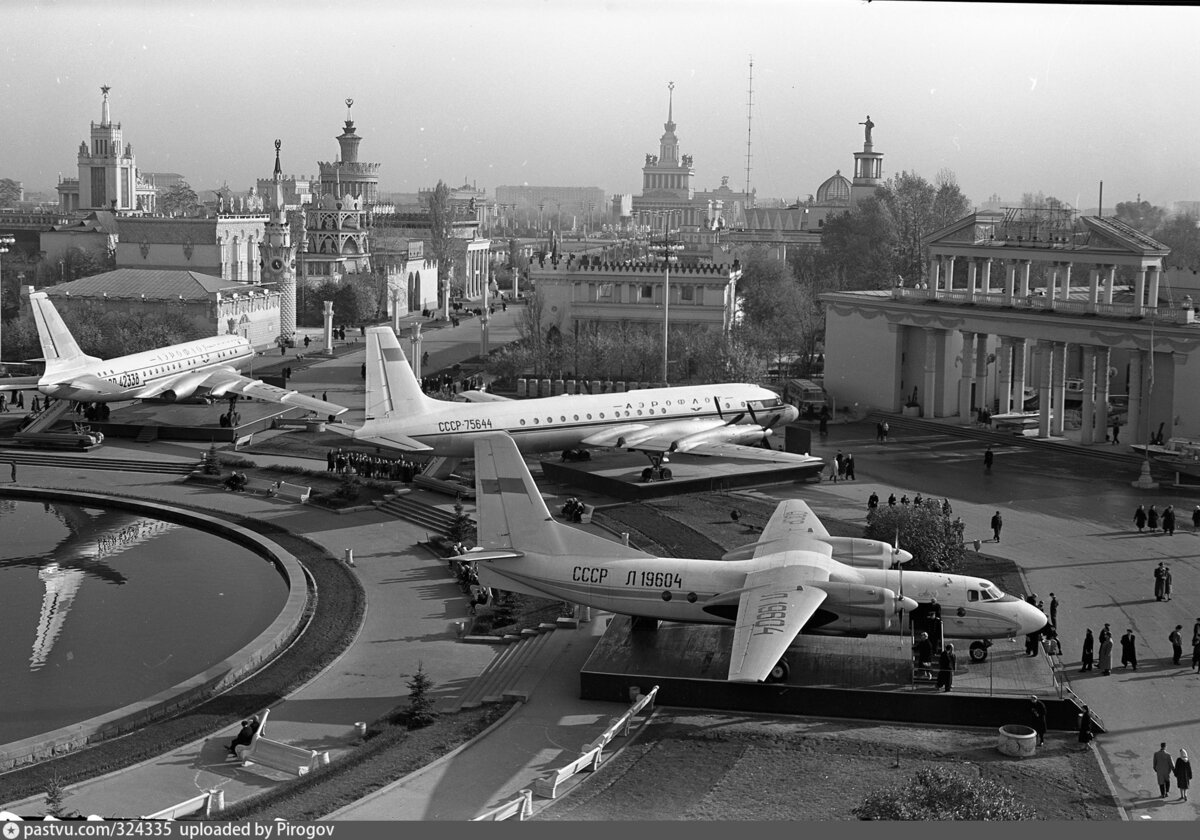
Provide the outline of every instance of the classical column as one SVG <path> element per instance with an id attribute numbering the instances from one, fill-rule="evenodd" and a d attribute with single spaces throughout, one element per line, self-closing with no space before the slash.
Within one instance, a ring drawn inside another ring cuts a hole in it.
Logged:
<path id="1" fill-rule="evenodd" d="M 952 255 L 947 258 L 946 272 L 944 280 L 946 290 L 950 290 L 953 286 L 955 262 L 956 257 Z"/>
<path id="2" fill-rule="evenodd" d="M 1051 437 L 1051 409 L 1053 354 L 1053 342 L 1040 340 L 1037 345 L 1035 353 L 1036 364 L 1038 369 L 1039 395 L 1039 427 L 1038 436 L 1044 438 Z"/>
<path id="3" fill-rule="evenodd" d="M 975 369 L 975 381 L 983 383 L 983 390 L 976 393 L 976 405 L 980 408 L 986 408 L 990 412 L 992 407 L 987 394 L 987 347 L 988 335 L 984 333 L 976 333 Z"/>
<path id="4" fill-rule="evenodd" d="M 1018 412 L 1024 412 L 1024 394 L 1026 375 L 1026 367 L 1027 343 L 1025 338 L 1012 338 L 1013 356 L 1013 386 L 1012 390 L 1014 406 L 1014 410 Z"/>
<path id="5" fill-rule="evenodd" d="M 1148 268 L 1143 266 L 1138 269 L 1135 279 L 1135 286 L 1133 306 L 1133 315 L 1142 315 L 1145 305 L 1146 277 Z"/>
<path id="6" fill-rule="evenodd" d="M 941 263 L 943 258 L 940 256 L 935 256 L 931 254 L 929 258 L 929 264 L 928 271 L 930 279 L 931 288 L 936 288 L 941 279 Z"/>
<path id="7" fill-rule="evenodd" d="M 1095 442 L 1094 410 L 1095 406 L 1094 395 L 1096 383 L 1096 348 L 1091 345 L 1084 345 L 1081 349 L 1083 386 L 1081 410 L 1080 443 L 1089 444 Z"/>
<path id="8" fill-rule="evenodd" d="M 968 264 L 968 270 L 967 301 L 972 302 L 977 294 L 978 288 L 978 259 L 972 258 Z"/>
<path id="9" fill-rule="evenodd" d="M 1019 288 L 1019 297 L 1026 298 L 1030 293 L 1031 260 L 1020 260 Z"/>
<path id="10" fill-rule="evenodd" d="M 1145 303 L 1148 306 L 1156 309 L 1159 305 L 1159 285 L 1161 273 L 1161 265 L 1152 267 L 1150 278 L 1149 300 Z"/>
<path id="11" fill-rule="evenodd" d="M 1004 292 L 1006 305 L 1012 304 L 1016 289 L 1016 274 L 1017 268 L 1015 259 L 1007 262 Z"/>
<path id="12" fill-rule="evenodd" d="M 958 396 L 958 411 L 960 420 L 963 424 L 972 422 L 971 401 L 972 390 L 975 382 L 974 368 L 975 360 L 974 346 L 975 333 L 971 331 L 961 330 L 962 342 L 961 363 Z"/>
<path id="13" fill-rule="evenodd" d="M 1111 363 L 1111 350 L 1106 347 L 1094 347 L 1096 375 L 1096 384 L 1094 401 L 1095 435 L 1096 440 L 1103 439 L 1109 424 L 1108 406 L 1110 390 L 1109 370 Z"/>
<path id="14" fill-rule="evenodd" d="M 1012 410 L 1012 370 L 1011 366 L 1012 346 L 1012 338 L 1007 336 L 1000 336 L 1000 344 L 997 356 L 997 386 L 998 414 L 1009 414 Z"/>
<path id="15" fill-rule="evenodd" d="M 1104 301 L 1107 304 L 1112 304 L 1116 278 L 1116 272 L 1117 270 L 1115 264 L 1107 266 Z"/>
<path id="16" fill-rule="evenodd" d="M 922 391 L 919 402 L 925 407 L 924 416 L 930 418 L 944 415 L 940 403 L 942 389 L 938 387 L 944 379 L 941 373 L 941 359 L 943 355 L 945 331 L 937 328 L 926 327 L 925 332 L 924 365 Z"/>
<path id="17" fill-rule="evenodd" d="M 1142 397 L 1142 367 L 1144 363 L 1145 352 L 1141 350 L 1130 351 L 1129 364 L 1128 391 L 1128 407 L 1126 428 L 1127 432 L 1127 442 L 1132 443 L 1140 443 L 1144 441 L 1141 429 Z"/>
<path id="18" fill-rule="evenodd" d="M 1062 276 L 1059 299 L 1065 301 L 1069 300 L 1070 294 L 1072 270 L 1073 264 L 1069 261 L 1064 264 L 1064 272 Z"/>
<path id="19" fill-rule="evenodd" d="M 1067 343 L 1055 342 L 1053 350 L 1052 393 L 1052 422 L 1053 434 L 1060 437 L 1064 435 L 1065 422 L 1065 390 L 1067 351 Z"/>
<path id="20" fill-rule="evenodd" d="M 1093 266 L 1089 272 L 1089 289 L 1088 300 L 1092 307 L 1093 312 L 1096 305 L 1099 301 L 1099 266 Z"/>
<path id="21" fill-rule="evenodd" d="M 991 271 L 993 260 L 993 258 L 986 258 L 984 262 L 984 270 L 983 275 L 982 290 L 985 295 L 990 294 L 991 288 Z"/>

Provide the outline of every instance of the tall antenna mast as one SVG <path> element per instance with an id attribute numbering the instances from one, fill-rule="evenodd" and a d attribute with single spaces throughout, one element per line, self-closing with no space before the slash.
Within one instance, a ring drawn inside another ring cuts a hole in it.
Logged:
<path id="1" fill-rule="evenodd" d="M 745 191 L 747 207 L 751 204 L 750 189 L 751 155 L 751 125 L 753 94 L 753 60 L 751 56 L 749 64 L 749 79 L 747 109 L 747 145 L 746 160 Z"/>

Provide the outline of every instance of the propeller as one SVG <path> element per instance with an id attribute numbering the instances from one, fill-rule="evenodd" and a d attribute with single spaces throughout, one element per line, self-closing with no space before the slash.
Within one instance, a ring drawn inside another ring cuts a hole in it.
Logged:
<path id="1" fill-rule="evenodd" d="M 726 420 L 725 425 L 730 426 L 738 424 L 745 415 L 745 412 L 741 412 Z M 725 415 L 721 407 L 719 395 L 714 395 L 714 404 L 720 419 L 725 420 Z"/>

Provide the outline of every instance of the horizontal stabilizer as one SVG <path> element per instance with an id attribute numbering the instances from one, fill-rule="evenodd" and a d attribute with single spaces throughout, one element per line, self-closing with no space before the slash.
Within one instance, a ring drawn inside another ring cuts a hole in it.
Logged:
<path id="1" fill-rule="evenodd" d="M 386 429 L 387 425 L 368 422 L 361 427 L 353 429 L 352 437 L 407 452 L 431 452 L 433 448 L 416 439 L 402 434 L 397 431 L 380 431 Z"/>

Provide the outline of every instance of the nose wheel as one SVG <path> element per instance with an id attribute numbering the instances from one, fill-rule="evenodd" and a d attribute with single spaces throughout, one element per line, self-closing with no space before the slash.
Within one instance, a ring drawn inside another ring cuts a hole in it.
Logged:
<path id="1" fill-rule="evenodd" d="M 982 662 L 986 661 L 991 644 L 991 640 L 978 640 L 972 642 L 969 647 L 969 654 L 971 662 Z"/>

